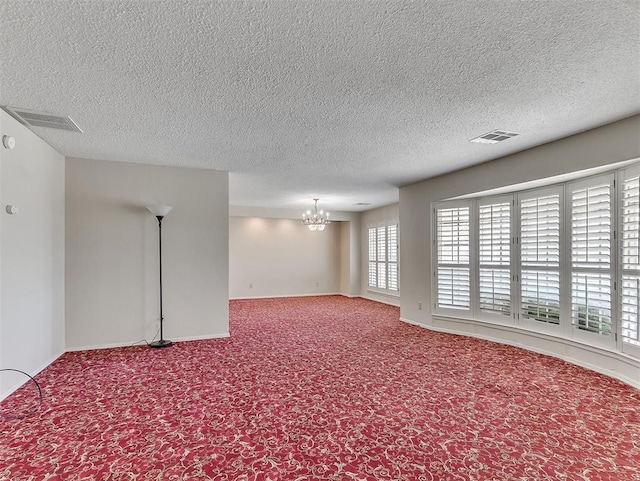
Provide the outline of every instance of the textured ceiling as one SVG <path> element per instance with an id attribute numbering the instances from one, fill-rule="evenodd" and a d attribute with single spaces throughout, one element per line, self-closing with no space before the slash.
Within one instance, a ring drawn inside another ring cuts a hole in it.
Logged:
<path id="1" fill-rule="evenodd" d="M 0 104 L 69 115 L 85 130 L 82 134 L 39 128 L 33 130 L 65 156 L 229 170 L 231 205 L 308 208 L 318 196 L 322 208 L 334 210 L 361 210 L 360 201 L 376 206 L 397 202 L 399 186 L 511 153 L 640 113 L 640 6 L 634 0 L 472 1 L 325 1 L 313 0 L 229 1 L 139 1 L 61 0 L 45 2 L 0 0 Z M 467 140 L 497 128 L 519 132 L 520 136 L 496 145 L 472 144 Z"/>

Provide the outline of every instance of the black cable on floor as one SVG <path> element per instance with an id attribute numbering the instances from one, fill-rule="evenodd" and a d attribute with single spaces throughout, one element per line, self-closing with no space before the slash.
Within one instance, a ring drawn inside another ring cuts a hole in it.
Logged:
<path id="1" fill-rule="evenodd" d="M 0 372 L 7 371 L 11 371 L 20 373 L 26 376 L 35 384 L 38 391 L 39 398 L 38 405 L 32 410 L 24 414 L 18 415 L 5 414 L 0 411 L 0 418 L 19 420 L 30 416 L 34 414 L 41 408 L 43 401 L 43 397 L 41 388 L 38 382 L 32 376 L 25 372 L 20 370 L 7 368 L 8 369 L 0 369 Z"/>
<path id="2" fill-rule="evenodd" d="M 149 345 L 153 342 L 154 342 L 158 335 L 160 331 L 160 329 L 158 328 L 156 333 L 150 342 L 145 339 L 143 339 L 132 344 L 128 347 L 132 347 L 137 345 L 143 342 Z"/>

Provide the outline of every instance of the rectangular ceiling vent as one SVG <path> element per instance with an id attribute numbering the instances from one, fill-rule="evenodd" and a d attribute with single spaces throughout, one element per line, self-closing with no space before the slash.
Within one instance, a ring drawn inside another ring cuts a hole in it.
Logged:
<path id="1" fill-rule="evenodd" d="M 65 116 L 19 108 L 5 106 L 2 108 L 6 111 L 22 124 L 33 127 L 43 127 L 82 133 L 84 133 L 73 120 L 69 116 Z"/>
<path id="2" fill-rule="evenodd" d="M 470 142 L 490 144 L 494 144 L 508 139 L 520 135 L 516 133 L 500 130 L 495 130 L 490 132 L 470 140 Z"/>

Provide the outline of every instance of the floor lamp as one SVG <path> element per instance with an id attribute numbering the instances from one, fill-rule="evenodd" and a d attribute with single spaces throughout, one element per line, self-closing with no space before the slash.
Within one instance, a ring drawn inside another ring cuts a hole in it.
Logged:
<path id="1" fill-rule="evenodd" d="M 163 339 L 163 323 L 164 319 L 163 314 L 162 268 L 162 234 L 161 230 L 163 217 L 167 215 L 172 208 L 171 206 L 155 205 L 147 206 L 147 209 L 157 218 L 158 222 L 159 248 L 159 291 L 160 313 L 160 339 L 149 344 L 150 347 L 155 348 L 171 347 L 172 341 Z"/>

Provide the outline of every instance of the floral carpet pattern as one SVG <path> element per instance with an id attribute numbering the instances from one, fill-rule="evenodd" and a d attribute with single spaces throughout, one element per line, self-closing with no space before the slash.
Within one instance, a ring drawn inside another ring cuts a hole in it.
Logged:
<path id="1" fill-rule="evenodd" d="M 481 340 L 434 332 L 399 322 L 399 309 L 361 299 L 326 297 L 230 301 L 230 338 L 177 343 L 169 349 L 150 349 L 144 346 L 66 353 L 36 377 L 42 388 L 44 401 L 39 412 L 23 420 L 0 419 L 0 479 L 4 481 L 149 480 L 278 480 L 537 481 L 549 480 L 610 481 L 640 480 L 640 391 L 615 380 L 547 356 Z M 33 385 L 27 384 L 2 403 L 2 412 L 24 409 L 35 397 Z"/>

